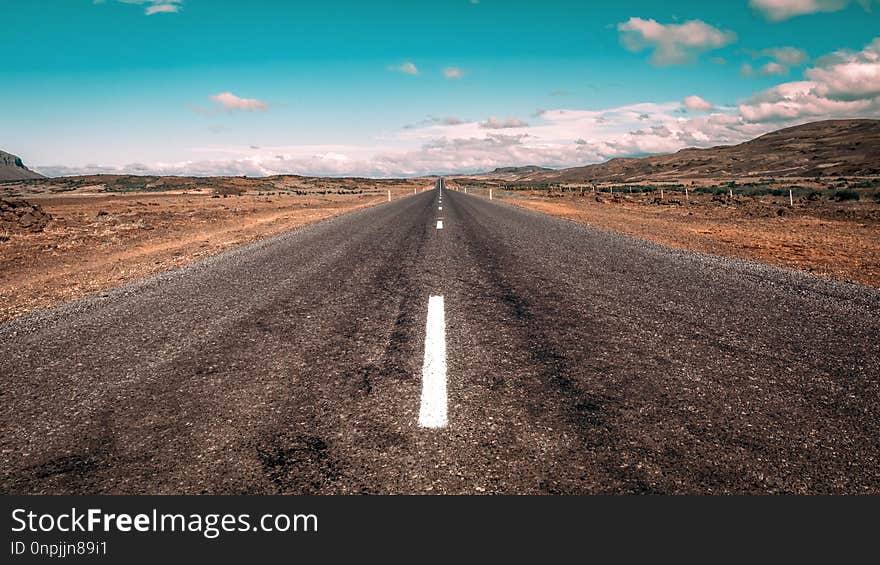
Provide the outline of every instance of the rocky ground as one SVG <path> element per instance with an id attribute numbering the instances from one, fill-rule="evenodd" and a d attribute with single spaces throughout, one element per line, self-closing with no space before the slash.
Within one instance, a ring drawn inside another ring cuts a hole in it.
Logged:
<path id="1" fill-rule="evenodd" d="M 107 186 L 90 179 L 88 183 L 59 181 L 51 179 L 0 184 L 0 306 L 0 323 L 35 309 L 49 307 L 192 262 L 196 259 L 329 217 L 386 201 L 388 189 L 396 199 L 432 185 L 432 181 L 361 181 L 355 186 L 351 179 L 309 181 L 299 178 L 267 184 L 265 180 L 224 179 L 212 188 L 210 180 L 200 179 L 201 185 L 170 190 L 164 184 L 147 191 L 106 191 Z M 118 180 L 108 186 L 119 187 Z"/>
<path id="2" fill-rule="evenodd" d="M 0 241 L 8 241 L 10 237 L 9 233 L 27 232 L 34 233 L 42 232 L 53 217 L 45 212 L 39 204 L 29 202 L 25 200 L 12 200 L 0 199 L 0 232 Z"/>
<path id="3" fill-rule="evenodd" d="M 665 190 L 661 199 L 660 192 L 631 193 L 624 187 L 617 187 L 612 195 L 609 186 L 602 186 L 599 191 L 500 190 L 496 185 L 493 189 L 493 197 L 516 205 L 598 227 L 623 233 L 676 248 L 757 261 L 801 270 L 825 277 L 880 287 L 880 202 L 867 195 L 859 201 L 836 201 L 810 193 L 795 197 L 791 206 L 787 196 L 733 194 L 733 199 L 729 195 L 689 192 L 687 197 L 682 190 Z M 488 196 L 488 187 L 470 186 L 469 193 Z"/>

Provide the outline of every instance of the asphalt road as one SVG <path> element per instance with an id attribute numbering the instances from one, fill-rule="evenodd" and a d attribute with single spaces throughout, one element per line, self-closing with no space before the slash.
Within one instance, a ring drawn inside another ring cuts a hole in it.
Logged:
<path id="1" fill-rule="evenodd" d="M 674 250 L 453 191 L 436 189 L 315 224 L 125 287 L 0 326 L 0 492 L 11 493 L 880 493 L 880 291 L 760 265 Z M 424 400 L 422 375 L 429 367 L 445 386 L 446 425 L 420 426 Z M 442 333 L 427 322 L 429 297 L 442 297 Z"/>

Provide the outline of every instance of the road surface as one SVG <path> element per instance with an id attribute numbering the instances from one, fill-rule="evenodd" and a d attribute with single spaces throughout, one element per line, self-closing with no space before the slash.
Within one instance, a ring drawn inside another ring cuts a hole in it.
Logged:
<path id="1" fill-rule="evenodd" d="M 880 292 L 772 267 L 675 250 L 534 213 L 496 201 L 438 188 L 315 224 L 137 283 L 0 326 L 0 439 L 4 493 L 880 493 Z"/>

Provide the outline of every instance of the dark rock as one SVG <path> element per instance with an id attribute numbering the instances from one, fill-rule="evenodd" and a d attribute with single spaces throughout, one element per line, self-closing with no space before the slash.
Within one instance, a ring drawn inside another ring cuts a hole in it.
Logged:
<path id="1" fill-rule="evenodd" d="M 0 231 L 7 232 L 41 232 L 48 224 L 52 219 L 51 215 L 43 211 L 39 205 L 30 203 L 23 200 L 12 200 L 0 199 Z"/>

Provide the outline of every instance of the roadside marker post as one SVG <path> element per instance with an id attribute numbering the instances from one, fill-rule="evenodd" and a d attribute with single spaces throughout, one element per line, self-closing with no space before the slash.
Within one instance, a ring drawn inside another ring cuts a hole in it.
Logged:
<path id="1" fill-rule="evenodd" d="M 685 186 L 685 191 L 686 201 L 689 202 L 689 194 L 687 186 Z"/>
<path id="2" fill-rule="evenodd" d="M 391 202 L 392 198 L 390 188 L 388 191 L 388 202 Z"/>
<path id="3" fill-rule="evenodd" d="M 732 188 L 730 188 L 729 191 L 729 196 L 731 200 L 733 199 L 733 195 Z"/>
<path id="4" fill-rule="evenodd" d="M 493 192 L 491 187 L 489 190 L 489 199 L 490 201 L 493 200 Z"/>
<path id="5" fill-rule="evenodd" d="M 793 193 L 791 187 L 789 190 L 790 206 L 793 207 Z"/>

